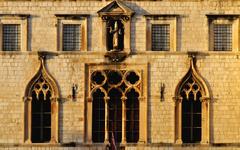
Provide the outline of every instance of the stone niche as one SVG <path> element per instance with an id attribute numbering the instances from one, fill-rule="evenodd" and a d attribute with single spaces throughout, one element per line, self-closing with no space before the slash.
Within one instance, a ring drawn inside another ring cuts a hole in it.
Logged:
<path id="1" fill-rule="evenodd" d="M 102 24 L 102 49 L 106 50 L 107 51 L 105 56 L 109 58 L 111 61 L 116 62 L 123 61 L 130 52 L 131 51 L 130 46 L 131 41 L 130 40 L 130 33 L 131 17 L 132 17 L 134 13 L 135 12 L 123 3 L 123 2 L 117 0 L 110 3 L 106 6 L 100 10 L 98 12 L 100 18 L 101 16 Z"/>

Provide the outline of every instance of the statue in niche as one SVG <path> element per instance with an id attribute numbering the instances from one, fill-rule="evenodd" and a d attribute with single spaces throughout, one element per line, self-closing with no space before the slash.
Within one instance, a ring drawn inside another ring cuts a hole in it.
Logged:
<path id="1" fill-rule="evenodd" d="M 108 48 L 109 51 L 119 51 L 123 50 L 124 44 L 124 27 L 121 21 L 119 20 L 110 20 L 108 26 L 107 38 Z"/>

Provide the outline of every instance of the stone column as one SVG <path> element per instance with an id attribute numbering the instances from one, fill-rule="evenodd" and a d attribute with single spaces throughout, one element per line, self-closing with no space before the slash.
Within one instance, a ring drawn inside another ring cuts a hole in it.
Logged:
<path id="1" fill-rule="evenodd" d="M 106 36 L 107 32 L 107 22 L 108 18 L 106 17 L 102 17 L 102 48 L 103 50 L 107 50 L 107 39 L 106 41 L 107 38 L 107 34 Z"/>
<path id="2" fill-rule="evenodd" d="M 127 99 L 124 95 L 122 98 L 121 96 L 122 106 L 122 140 L 121 144 L 126 144 L 126 101 Z"/>
<path id="3" fill-rule="evenodd" d="M 141 96 L 138 98 L 139 102 L 139 138 L 138 143 L 143 144 L 141 143 L 146 143 L 147 141 L 147 124 L 148 126 L 147 121 L 148 123 L 147 118 L 147 104 L 146 97 Z"/>
<path id="4" fill-rule="evenodd" d="M 105 129 L 104 142 L 105 144 L 109 144 L 109 138 L 108 123 L 108 111 L 109 113 L 108 106 L 108 102 L 110 98 L 108 97 L 104 97 L 105 107 Z"/>
<path id="5" fill-rule="evenodd" d="M 87 100 L 87 117 L 88 115 L 87 120 L 87 125 L 88 123 L 87 130 L 87 139 L 86 140 L 88 141 L 85 141 L 89 144 L 93 143 L 92 142 L 92 97 L 88 97 Z"/>
<path id="6" fill-rule="evenodd" d="M 208 144 L 209 142 L 209 103 L 208 98 L 202 98 L 200 99 L 202 103 L 202 135 L 201 144 Z"/>
<path id="7" fill-rule="evenodd" d="M 50 143 L 58 143 L 58 113 L 59 109 L 58 104 L 58 98 L 54 97 L 56 98 L 51 98 L 51 138 Z"/>
<path id="8" fill-rule="evenodd" d="M 175 129 L 176 135 L 176 144 L 180 144 L 184 143 L 182 141 L 182 98 L 178 98 L 174 101 L 176 101 L 175 104 L 176 102 L 175 109 L 176 122 L 175 126 L 176 128 L 175 127 L 176 131 Z"/>
<path id="9" fill-rule="evenodd" d="M 32 112 L 32 108 L 31 108 L 32 106 L 31 101 L 32 103 L 32 98 L 30 97 L 24 97 L 25 113 L 24 111 L 25 115 L 25 119 L 24 117 L 25 122 L 25 126 L 24 131 L 25 129 L 24 134 L 25 132 L 24 142 L 29 144 L 32 143 L 31 140 L 31 123 L 32 117 L 31 119 L 32 114 L 31 116 Z"/>

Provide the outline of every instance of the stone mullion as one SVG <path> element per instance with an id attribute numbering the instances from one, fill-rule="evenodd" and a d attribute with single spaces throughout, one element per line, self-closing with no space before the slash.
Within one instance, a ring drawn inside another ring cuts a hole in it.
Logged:
<path id="1" fill-rule="evenodd" d="M 127 98 L 126 97 L 122 97 L 121 99 L 122 103 L 122 139 L 121 142 L 122 140 L 121 144 L 126 144 L 126 100 Z"/>
<path id="2" fill-rule="evenodd" d="M 109 109 L 108 105 L 109 97 L 105 97 L 104 99 L 105 105 L 105 125 L 104 123 L 105 127 L 104 142 L 105 144 L 109 144 L 109 137 L 108 122 L 108 115 Z"/>

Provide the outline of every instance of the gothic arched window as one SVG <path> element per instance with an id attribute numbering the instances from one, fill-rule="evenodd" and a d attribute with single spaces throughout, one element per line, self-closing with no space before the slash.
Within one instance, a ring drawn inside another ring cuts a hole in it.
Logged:
<path id="1" fill-rule="evenodd" d="M 143 135 L 143 132 L 141 132 L 140 124 L 140 120 L 140 116 L 144 114 L 145 110 L 140 113 L 140 103 L 144 101 L 140 101 L 141 97 L 141 85 L 142 83 L 140 73 L 137 71 L 118 70 L 96 70 L 90 73 L 90 89 L 91 99 L 88 100 L 88 113 L 91 112 L 92 118 L 88 120 L 91 128 L 88 127 L 87 132 L 92 131 L 86 136 L 90 137 L 90 141 L 96 143 L 108 143 L 114 138 L 116 143 L 137 143 Z"/>
<path id="2" fill-rule="evenodd" d="M 59 93 L 57 85 L 55 81 L 52 77 L 47 71 L 45 67 L 45 56 L 40 56 L 40 67 L 38 71 L 28 84 L 25 92 L 24 103 L 25 101 L 24 107 L 25 111 L 24 124 L 24 139 L 25 143 L 58 143 L 58 103 Z"/>
<path id="3" fill-rule="evenodd" d="M 176 103 L 175 108 L 175 121 L 176 131 L 175 135 L 176 139 L 176 143 L 209 143 L 209 102 L 210 98 L 209 89 L 204 80 L 201 76 L 196 69 L 196 62 L 195 57 L 192 56 L 190 60 L 190 67 L 186 75 L 182 79 L 179 83 L 176 89 L 175 94 L 175 99 Z"/>

